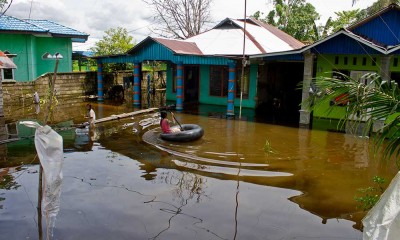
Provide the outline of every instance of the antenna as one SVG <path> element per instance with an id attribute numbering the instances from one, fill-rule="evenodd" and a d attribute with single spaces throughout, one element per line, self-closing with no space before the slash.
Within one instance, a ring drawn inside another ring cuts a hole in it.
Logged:
<path id="1" fill-rule="evenodd" d="M 29 15 L 28 19 L 32 18 L 31 17 L 31 14 L 32 10 L 33 0 L 31 0 L 30 8 L 29 13 Z"/>

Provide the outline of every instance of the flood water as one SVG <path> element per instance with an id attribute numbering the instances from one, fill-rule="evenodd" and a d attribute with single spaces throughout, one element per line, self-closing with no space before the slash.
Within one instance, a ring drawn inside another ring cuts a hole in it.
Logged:
<path id="1" fill-rule="evenodd" d="M 158 138 L 159 113 L 151 113 L 97 125 L 95 132 L 89 136 L 76 134 L 73 128 L 59 129 L 64 139 L 64 159 L 61 201 L 53 239 L 362 239 L 361 220 L 365 214 L 354 199 L 359 193 L 357 189 L 371 186 L 373 177 L 377 175 L 390 181 L 397 171 L 394 164 L 374 158 L 369 140 L 340 133 L 302 129 L 252 122 L 178 113 L 174 113 L 180 123 L 194 123 L 203 126 L 205 133 L 202 139 L 189 143 L 169 143 Z M 38 168 L 33 139 L 29 138 L 1 146 L 0 177 L 0 239 L 38 239 L 37 208 Z M 93 104 L 98 118 L 134 110 L 127 105 Z M 84 103 L 69 105 L 67 113 L 55 121 L 71 120 L 64 125 L 83 122 Z"/>

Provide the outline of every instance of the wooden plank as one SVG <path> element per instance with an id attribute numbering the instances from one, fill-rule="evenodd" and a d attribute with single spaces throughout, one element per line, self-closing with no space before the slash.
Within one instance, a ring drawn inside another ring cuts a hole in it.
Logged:
<path id="1" fill-rule="evenodd" d="M 158 108 L 148 108 L 150 109 L 145 109 L 133 112 L 120 114 L 118 115 L 114 115 L 107 117 L 95 120 L 95 124 L 106 122 L 110 121 L 117 120 L 130 117 L 133 116 L 147 113 L 154 112 L 158 110 Z"/>

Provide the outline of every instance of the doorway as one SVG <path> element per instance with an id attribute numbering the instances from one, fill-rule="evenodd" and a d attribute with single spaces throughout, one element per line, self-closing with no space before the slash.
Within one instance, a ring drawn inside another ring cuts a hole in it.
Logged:
<path id="1" fill-rule="evenodd" d="M 184 102 L 187 103 L 198 103 L 199 101 L 199 66 L 185 66 L 184 69 Z"/>

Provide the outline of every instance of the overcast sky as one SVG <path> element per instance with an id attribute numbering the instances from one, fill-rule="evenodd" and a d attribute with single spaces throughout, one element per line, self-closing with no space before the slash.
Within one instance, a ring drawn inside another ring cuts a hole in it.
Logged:
<path id="1" fill-rule="evenodd" d="M 91 46 L 97 41 L 102 38 L 104 31 L 110 28 L 125 27 L 138 43 L 151 33 L 148 28 L 153 24 L 153 17 L 155 13 L 150 9 L 140 0 L 15 0 L 6 14 L 20 18 L 47 19 L 86 33 L 90 35 L 89 39 L 86 43 L 74 44 L 74 50 L 85 50 Z M 359 0 L 355 6 L 351 5 L 352 0 L 306 0 L 314 5 L 321 16 L 321 22 L 325 22 L 328 17 L 335 16 L 334 12 L 338 11 L 364 8 L 372 4 L 375 0 Z M 211 9 L 213 21 L 216 23 L 228 17 L 233 18 L 243 18 L 244 14 L 244 0 L 214 0 Z M 258 10 L 265 13 L 269 12 L 272 8 L 271 0 L 247 0 L 247 15 L 251 15 Z"/>

